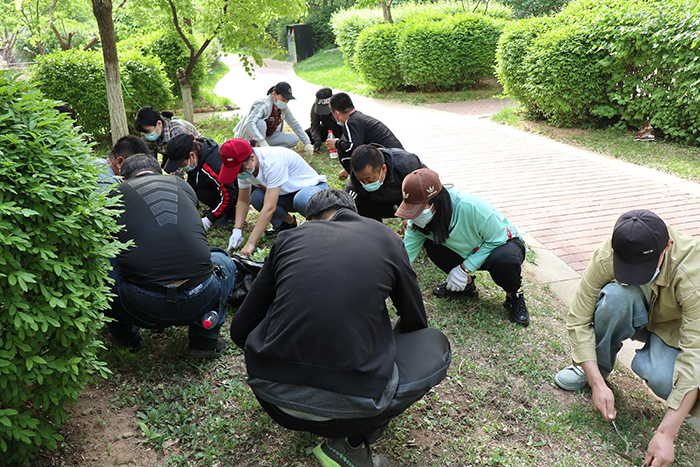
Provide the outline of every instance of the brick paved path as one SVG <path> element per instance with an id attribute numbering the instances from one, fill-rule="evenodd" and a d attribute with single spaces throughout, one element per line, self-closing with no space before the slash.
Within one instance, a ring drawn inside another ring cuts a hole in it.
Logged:
<path id="1" fill-rule="evenodd" d="M 476 102 L 476 110 L 469 110 L 466 103 L 442 105 L 437 109 L 353 96 L 356 109 L 383 121 L 392 129 L 407 150 L 416 154 L 430 167 L 440 174 L 442 181 L 472 192 L 491 203 L 522 231 L 538 241 L 580 274 L 585 268 L 595 247 L 611 233 L 615 220 L 629 209 L 646 208 L 655 212 L 670 225 L 690 235 L 700 235 L 700 186 L 675 177 L 608 158 L 471 116 L 486 112 L 484 105 L 491 105 L 491 113 L 504 104 L 499 101 Z M 305 128 L 309 123 L 309 112 L 318 86 L 307 83 L 296 77 L 290 64 L 270 61 L 270 66 L 257 70 L 255 81 L 248 77 L 237 65 L 237 60 L 229 58 L 228 62 L 233 71 L 217 86 L 216 92 L 227 96 L 244 111 L 271 86 L 282 80 L 290 82 L 297 100 L 290 102 L 290 109 Z"/>

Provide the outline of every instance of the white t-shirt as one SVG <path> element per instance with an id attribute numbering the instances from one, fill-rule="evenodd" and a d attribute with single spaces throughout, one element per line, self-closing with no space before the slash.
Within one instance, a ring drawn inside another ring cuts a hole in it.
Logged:
<path id="1" fill-rule="evenodd" d="M 280 195 L 284 195 L 298 192 L 302 188 L 313 186 L 326 181 L 326 175 L 320 175 L 296 152 L 284 147 L 262 147 L 253 149 L 259 163 L 259 169 L 257 177 L 253 176 L 245 180 L 238 179 L 239 190 L 254 186 L 258 186 L 266 189 L 271 188 L 281 187 Z"/>

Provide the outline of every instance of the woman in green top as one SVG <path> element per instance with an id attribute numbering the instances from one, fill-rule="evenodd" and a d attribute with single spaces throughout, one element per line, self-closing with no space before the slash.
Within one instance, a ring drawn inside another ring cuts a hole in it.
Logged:
<path id="1" fill-rule="evenodd" d="M 433 294 L 440 297 L 461 295 L 473 298 L 478 296 L 473 273 L 478 270 L 487 270 L 496 284 L 503 288 L 507 297 L 504 305 L 509 311 L 509 320 L 524 326 L 529 325 L 529 314 L 523 294 L 520 290 L 522 280 L 521 267 L 526 252 L 525 245 L 514 226 L 508 222 L 505 216 L 488 203 L 473 194 L 442 186 L 438 174 L 430 169 L 419 169 L 405 177 L 402 187 L 404 200 L 395 215 L 409 220 L 404 237 L 404 243 L 411 261 L 415 260 L 422 247 L 439 268 L 448 274 L 446 282 L 434 288 Z"/>

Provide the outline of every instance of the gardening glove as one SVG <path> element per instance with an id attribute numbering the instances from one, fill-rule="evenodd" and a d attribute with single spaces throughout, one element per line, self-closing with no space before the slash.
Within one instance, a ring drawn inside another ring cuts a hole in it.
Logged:
<path id="1" fill-rule="evenodd" d="M 311 143 L 307 143 L 304 148 L 306 153 L 306 156 L 309 157 L 313 155 L 314 151 L 314 147 Z"/>
<path id="2" fill-rule="evenodd" d="M 227 251 L 229 253 L 233 250 L 239 248 L 243 242 L 242 233 L 242 229 L 233 229 L 232 233 L 230 237 L 228 246 Z"/>
<path id="3" fill-rule="evenodd" d="M 459 292 L 464 290 L 468 282 L 469 278 L 469 272 L 464 271 L 459 265 L 451 270 L 448 276 L 446 286 L 448 290 L 455 292 Z"/>
<path id="4" fill-rule="evenodd" d="M 262 140 L 258 142 L 257 146 L 260 147 L 267 147 L 271 146 L 264 140 Z"/>
<path id="5" fill-rule="evenodd" d="M 202 218 L 202 223 L 205 230 L 206 231 L 213 225 L 211 221 L 206 216 Z"/>

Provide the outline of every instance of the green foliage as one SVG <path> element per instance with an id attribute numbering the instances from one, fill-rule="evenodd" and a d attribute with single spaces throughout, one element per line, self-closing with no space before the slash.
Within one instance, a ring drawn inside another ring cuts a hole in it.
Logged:
<path id="1" fill-rule="evenodd" d="M 566 6 L 569 2 L 569 0 L 503 0 L 504 4 L 512 8 L 513 14 L 516 18 L 520 18 L 539 17 L 556 13 Z"/>
<path id="2" fill-rule="evenodd" d="M 174 96 L 178 97 L 182 97 L 179 82 L 177 78 L 177 69 L 180 68 L 186 69 L 189 63 L 190 57 L 190 52 L 180 37 L 173 31 L 169 31 L 164 34 L 161 32 L 149 35 L 144 37 L 143 48 L 146 53 L 157 56 L 163 63 L 166 74 L 171 84 L 171 91 Z M 206 75 L 206 65 L 205 60 L 200 59 L 196 63 L 192 71 L 190 82 L 193 98 L 197 98 L 199 95 L 200 86 Z"/>
<path id="3" fill-rule="evenodd" d="M 469 4 L 464 2 L 444 1 L 440 1 L 433 3 L 410 3 L 400 4 L 392 8 L 392 16 L 395 24 L 408 23 L 415 21 L 435 21 L 446 20 L 469 13 L 475 13 L 487 16 L 491 18 L 506 19 L 512 18 L 512 11 L 507 7 L 497 2 L 490 2 L 486 12 L 482 6 L 473 11 Z M 375 7 L 369 8 L 356 8 L 338 11 L 332 15 L 330 25 L 335 37 L 335 42 L 341 50 L 345 58 L 351 66 L 355 67 L 354 61 L 357 41 L 362 30 L 384 22 L 381 10 Z"/>
<path id="4" fill-rule="evenodd" d="M 6 71 L 0 71 L 0 212 L 0 455 L 4 463 L 27 462 L 32 452 L 44 446 L 53 449 L 62 438 L 56 430 L 66 418 L 66 403 L 74 403 L 90 375 L 109 373 L 104 363 L 95 359 L 95 351 L 103 345 L 94 335 L 104 322 L 101 310 L 106 308 L 108 287 L 104 284 L 109 268 L 108 259 L 119 251 L 112 238 L 117 230 L 113 200 L 108 200 L 96 187 L 98 168 L 90 162 L 90 149 L 63 113 L 59 114 L 52 108 L 57 102 L 45 100 L 32 84 L 21 81 Z"/>
<path id="5" fill-rule="evenodd" d="M 312 28 L 313 45 L 316 52 L 334 46 L 334 42 L 335 38 L 329 24 L 331 16 L 339 8 L 336 4 L 323 7 L 311 8 L 308 14 L 299 18 L 294 18 L 286 16 L 274 19 L 265 27 L 269 34 L 274 37 L 279 46 L 288 51 L 287 34 L 287 25 L 298 24 L 310 24 Z"/>
<path id="6" fill-rule="evenodd" d="M 108 134 L 110 122 L 106 90 L 104 65 L 101 52 L 69 50 L 65 52 L 58 52 L 41 57 L 33 71 L 39 89 L 50 98 L 62 101 L 69 105 L 75 110 L 78 122 L 86 132 L 92 134 L 94 138 L 99 138 Z M 120 71 L 124 94 L 124 99 L 128 120 L 132 121 L 138 108 L 145 105 L 166 106 L 171 97 L 168 88 L 169 83 L 162 73 L 162 64 L 154 57 L 144 57 L 134 53 L 126 53 L 120 59 Z"/>
<path id="7" fill-rule="evenodd" d="M 382 90 L 396 89 L 402 85 L 401 69 L 397 58 L 397 42 L 401 28 L 395 24 L 382 23 L 368 28 L 361 32 L 357 42 L 354 61 L 363 80 L 375 88 Z"/>
<path id="8" fill-rule="evenodd" d="M 528 20 L 508 28 L 499 45 L 497 71 L 507 94 L 521 101 L 529 111 L 538 113 L 561 125 L 598 125 L 617 122 L 635 128 L 650 117 L 658 136 L 666 136 L 679 141 L 696 145 L 700 144 L 700 93 L 699 88 L 700 64 L 697 59 L 700 46 L 697 33 L 700 28 L 700 5 L 691 5 L 681 0 L 652 0 L 645 2 L 630 0 L 581 0 L 571 4 L 550 20 Z"/>
<path id="9" fill-rule="evenodd" d="M 452 90 L 475 84 L 481 79 L 493 75 L 496 47 L 504 23 L 482 15 L 468 14 L 441 21 L 416 21 L 406 24 L 399 37 L 397 45 L 399 63 L 405 85 L 414 86 L 423 90 Z"/>

